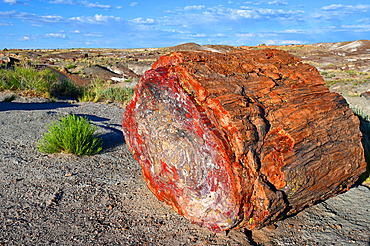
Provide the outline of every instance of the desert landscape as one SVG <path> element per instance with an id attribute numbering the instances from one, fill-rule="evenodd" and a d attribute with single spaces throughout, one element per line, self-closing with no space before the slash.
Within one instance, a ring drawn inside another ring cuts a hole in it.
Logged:
<path id="1" fill-rule="evenodd" d="M 369 213 L 370 207 L 370 183 L 358 183 L 348 191 L 306 209 L 299 213 L 259 230 L 234 229 L 226 232 L 214 233 L 191 223 L 175 212 L 166 204 L 158 200 L 147 187 L 142 177 L 140 166 L 129 151 L 122 133 L 121 121 L 129 98 L 117 100 L 106 97 L 82 100 L 67 94 L 47 97 L 24 91 L 2 90 L 0 94 L 0 149 L 0 245 L 79 245 L 111 244 L 134 245 L 369 245 L 370 239 Z M 370 40 L 360 40 L 340 43 L 320 43 L 308 45 L 255 46 L 200 45 L 193 43 L 182 44 L 175 47 L 130 49 L 73 49 L 21 50 L 5 49 L 0 52 L 0 64 L 2 71 L 18 65 L 33 66 L 40 70 L 49 69 L 62 81 L 69 80 L 77 87 L 89 87 L 98 82 L 104 88 L 126 88 L 133 91 L 140 78 L 162 55 L 178 51 L 229 52 L 240 49 L 249 50 L 270 48 L 283 50 L 317 68 L 330 90 L 343 96 L 356 114 L 369 121 L 370 109 Z M 68 114 L 86 116 L 96 126 L 103 141 L 103 151 L 96 155 L 79 157 L 66 154 L 42 154 L 36 148 L 37 142 L 47 129 L 47 123 L 55 121 Z"/>

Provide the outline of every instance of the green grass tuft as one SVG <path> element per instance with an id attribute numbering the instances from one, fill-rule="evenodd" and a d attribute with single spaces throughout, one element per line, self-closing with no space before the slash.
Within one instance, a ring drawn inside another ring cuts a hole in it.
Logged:
<path id="1" fill-rule="evenodd" d="M 80 97 L 83 93 L 84 89 L 83 87 L 76 87 L 74 84 L 71 80 L 62 80 L 61 82 L 55 83 L 52 85 L 50 93 L 53 96 L 66 96 L 76 98 Z"/>
<path id="2" fill-rule="evenodd" d="M 90 124 L 92 123 L 85 117 L 78 117 L 73 114 L 66 117 L 62 117 L 59 122 L 52 122 L 49 126 L 48 132 L 44 133 L 43 139 L 40 139 L 37 145 L 38 150 L 44 153 L 66 153 L 78 155 L 91 155 L 99 153 L 102 149 L 102 142 L 100 138 L 95 134 L 97 127 Z"/>

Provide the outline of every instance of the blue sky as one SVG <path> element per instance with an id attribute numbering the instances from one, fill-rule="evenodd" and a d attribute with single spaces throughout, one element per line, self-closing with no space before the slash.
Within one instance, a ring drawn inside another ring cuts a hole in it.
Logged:
<path id="1" fill-rule="evenodd" d="M 191 42 L 202 44 L 225 44 L 237 46 L 243 45 L 274 44 L 307 44 L 321 42 L 330 42 L 349 41 L 361 39 L 370 39 L 370 4 L 368 0 L 351 1 L 337 0 L 309 0 L 304 1 L 294 0 L 221 1 L 215 0 L 177 1 L 151 0 L 113 0 L 109 1 L 95 0 L 0 0 L 0 49 L 10 48 L 115 48 L 166 47 Z"/>

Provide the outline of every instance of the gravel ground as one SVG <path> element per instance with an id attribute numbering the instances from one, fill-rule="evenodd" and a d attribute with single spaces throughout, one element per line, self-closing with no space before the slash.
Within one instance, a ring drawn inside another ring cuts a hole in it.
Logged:
<path id="1" fill-rule="evenodd" d="M 164 203 L 157 200 L 147 187 L 141 176 L 141 169 L 128 150 L 121 131 L 121 120 L 124 110 L 119 105 L 94 103 L 74 103 L 62 102 L 48 103 L 43 98 L 19 98 L 10 103 L 0 102 L 0 245 L 98 245 L 102 244 L 115 245 L 301 245 L 370 245 L 370 188 L 363 186 L 355 187 L 348 192 L 307 209 L 295 216 L 277 223 L 276 227 L 269 227 L 252 233 L 242 230 L 231 230 L 226 236 L 225 232 L 216 234 L 192 224 L 185 220 Z M 104 142 L 104 149 L 100 154 L 86 157 L 79 157 L 63 154 L 46 155 L 37 151 L 36 146 L 37 141 L 47 129 L 47 123 L 58 120 L 62 116 L 70 113 L 88 117 L 98 128 Z"/>

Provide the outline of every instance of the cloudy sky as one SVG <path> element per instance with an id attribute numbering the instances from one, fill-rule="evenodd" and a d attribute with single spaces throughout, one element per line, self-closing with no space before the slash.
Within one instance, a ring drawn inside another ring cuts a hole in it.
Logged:
<path id="1" fill-rule="evenodd" d="M 112 0 L 108 1 L 98 0 L 0 0 L 0 49 L 7 48 L 116 48 L 161 47 L 177 45 L 183 43 L 194 42 L 200 44 L 226 44 L 238 46 L 243 45 L 274 44 L 305 44 L 321 42 L 330 42 L 349 41 L 361 39 L 370 39 L 370 5 L 369 0 L 269 0 L 244 1 L 234 0 L 227 1 L 211 0 L 166 1 L 162 0 Z"/>

